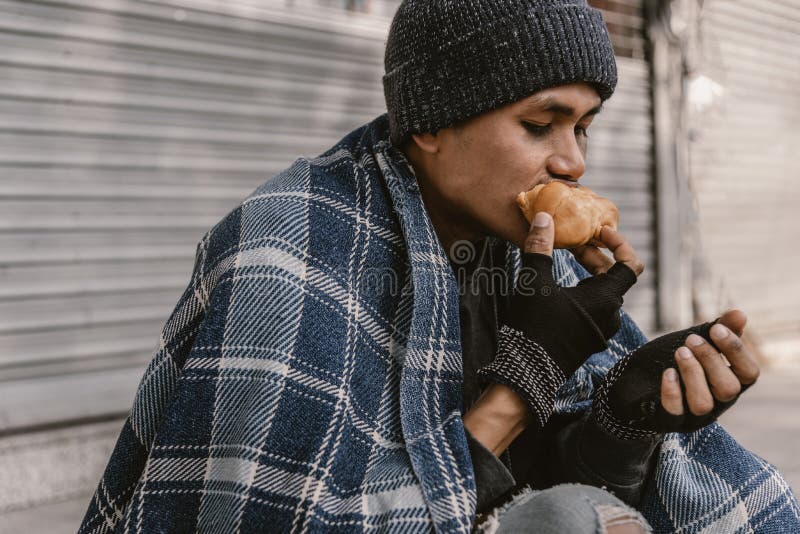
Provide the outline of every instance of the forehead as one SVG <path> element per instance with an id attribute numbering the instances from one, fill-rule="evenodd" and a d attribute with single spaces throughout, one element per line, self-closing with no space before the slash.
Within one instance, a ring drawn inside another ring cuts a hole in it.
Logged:
<path id="1" fill-rule="evenodd" d="M 534 112 L 545 111 L 571 116 L 580 113 L 579 115 L 598 113 L 602 106 L 601 100 L 596 90 L 587 83 L 577 83 L 549 88 L 538 92 L 518 102 L 518 108 L 524 111 L 530 111 Z"/>

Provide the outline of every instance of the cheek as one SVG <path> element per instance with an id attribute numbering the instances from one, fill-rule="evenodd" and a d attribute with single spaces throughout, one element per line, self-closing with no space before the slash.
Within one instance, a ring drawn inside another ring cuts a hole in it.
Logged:
<path id="1" fill-rule="evenodd" d="M 535 181 L 541 180 L 544 174 L 539 163 L 536 159 L 516 148 L 512 150 L 507 146 L 490 152 L 484 160 L 477 165 L 481 178 L 479 184 L 480 189 L 490 198 L 494 199 L 495 203 L 502 202 L 507 204 L 514 201 L 517 194 L 533 186 Z"/>
<path id="2" fill-rule="evenodd" d="M 464 146 L 450 159 L 451 175 L 454 179 L 452 183 L 463 190 L 464 196 L 473 197 L 478 190 L 483 193 L 491 192 L 498 182 L 498 175 L 501 170 L 502 158 L 497 158 L 497 152 L 485 143 L 473 143 L 468 146 Z"/>
<path id="3" fill-rule="evenodd" d="M 509 133 L 508 128 L 496 129 L 486 128 L 478 141 L 474 137 L 460 149 L 456 164 L 460 175 L 467 178 L 460 184 L 470 190 L 465 196 L 470 197 L 470 204 L 480 206 L 481 211 L 495 211 L 493 215 L 502 217 L 501 213 L 516 205 L 517 194 L 530 188 L 547 176 L 544 158 L 545 150 L 523 134 Z"/>

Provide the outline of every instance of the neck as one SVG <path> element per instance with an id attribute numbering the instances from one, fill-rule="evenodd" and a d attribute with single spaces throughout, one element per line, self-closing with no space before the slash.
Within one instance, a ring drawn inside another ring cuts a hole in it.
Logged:
<path id="1" fill-rule="evenodd" d="M 412 155 L 407 155 L 407 159 L 411 162 L 413 170 L 416 176 L 423 202 L 432 223 L 435 232 L 447 256 L 451 258 L 454 245 L 460 241 L 468 241 L 474 243 L 486 237 L 486 233 L 475 228 L 474 222 L 460 210 L 446 199 L 435 185 L 434 181 L 429 179 L 424 163 L 415 162 Z"/>
<path id="2" fill-rule="evenodd" d="M 441 202 L 433 188 L 427 187 L 420 183 L 420 189 L 423 200 L 438 238 L 447 256 L 452 257 L 454 248 L 460 241 L 467 241 L 475 243 L 486 236 L 473 230 L 464 222 L 459 220 L 459 214 L 447 209 L 447 205 Z"/>

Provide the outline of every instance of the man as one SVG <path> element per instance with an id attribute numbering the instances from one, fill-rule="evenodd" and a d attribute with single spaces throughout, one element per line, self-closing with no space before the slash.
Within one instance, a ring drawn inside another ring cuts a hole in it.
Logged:
<path id="1" fill-rule="evenodd" d="M 134 405 L 81 527 L 81 532 L 314 532 L 318 531 L 471 532 L 481 512 L 489 513 L 482 530 L 608 532 L 790 531 L 799 526 L 797 501 L 774 467 L 741 448 L 713 420 L 757 379 L 758 368 L 739 342 L 745 316 L 734 310 L 716 321 L 732 330 L 724 340 L 711 325 L 702 325 L 648 342 L 619 306 L 643 267 L 623 235 L 606 228 L 601 236 L 615 260 L 592 247 L 552 251 L 553 221 L 545 216 L 529 227 L 513 204 L 513 195 L 543 181 L 577 182 L 583 173 L 587 127 L 617 83 L 613 52 L 600 14 L 581 1 L 408 0 L 399 7 L 387 43 L 385 87 L 389 113 L 356 130 L 314 160 L 301 159 L 263 185 L 205 235 L 198 246 L 193 278 L 164 328 L 161 345 L 140 384 Z M 460 295 L 451 248 L 462 242 L 488 245 L 481 259 L 503 268 L 505 292 L 483 291 L 475 308 Z M 497 329 L 460 328 L 471 309 L 484 322 L 486 306 L 496 306 Z M 673 360 L 677 348 L 696 339 L 704 340 L 689 359 Z M 515 467 L 509 471 L 498 457 L 510 447 Z M 479 398 L 468 406 L 461 393 Z"/>

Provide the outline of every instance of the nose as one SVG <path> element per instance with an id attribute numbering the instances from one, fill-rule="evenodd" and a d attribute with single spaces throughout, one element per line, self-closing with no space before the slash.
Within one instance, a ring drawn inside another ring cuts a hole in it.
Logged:
<path id="1" fill-rule="evenodd" d="M 570 134 L 559 140 L 548 161 L 548 170 L 553 177 L 572 181 L 576 181 L 585 173 L 585 155 L 574 134 Z"/>

